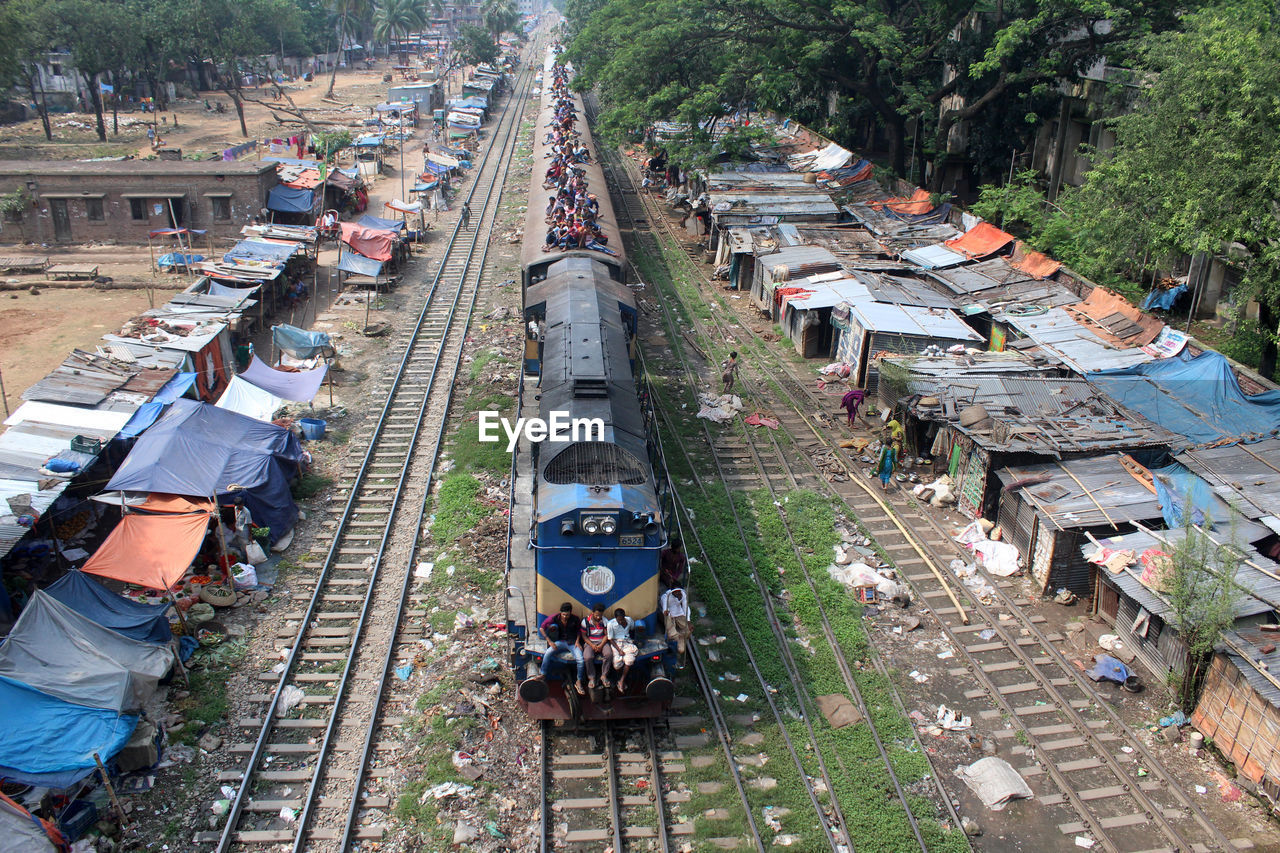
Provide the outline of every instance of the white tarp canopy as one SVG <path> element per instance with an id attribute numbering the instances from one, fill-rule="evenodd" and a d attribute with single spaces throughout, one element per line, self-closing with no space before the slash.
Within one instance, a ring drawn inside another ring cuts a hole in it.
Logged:
<path id="1" fill-rule="evenodd" d="M 122 713 L 136 711 L 154 691 L 174 659 L 169 645 L 147 643 L 132 639 L 101 626 L 41 590 L 33 595 L 7 639 L 0 647 L 0 675 L 70 703 Z"/>
<path id="2" fill-rule="evenodd" d="M 271 422 L 275 412 L 286 403 L 283 399 L 245 380 L 239 376 L 234 376 L 215 405 L 220 408 L 226 409 L 260 421 Z"/>

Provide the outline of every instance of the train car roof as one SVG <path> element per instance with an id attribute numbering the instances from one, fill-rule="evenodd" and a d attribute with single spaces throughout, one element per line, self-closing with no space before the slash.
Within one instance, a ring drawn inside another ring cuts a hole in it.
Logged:
<path id="1" fill-rule="evenodd" d="M 608 247 L 617 252 L 616 256 L 588 249 L 546 252 L 542 251 L 548 226 L 545 220 L 547 199 L 555 193 L 543 187 L 549 157 L 544 158 L 550 147 L 543 142 L 554 113 L 547 101 L 540 112 L 533 130 L 533 168 L 531 177 L 521 259 L 522 270 L 532 265 L 567 257 L 585 257 L 625 271 L 625 254 L 618 225 L 603 172 L 600 166 L 600 153 L 592 138 L 580 97 L 575 94 L 574 101 L 578 119 L 575 127 L 591 154 L 592 162 L 578 165 L 584 169 L 589 193 L 595 195 L 599 204 L 598 222 L 608 239 Z"/>
<path id="2" fill-rule="evenodd" d="M 630 288 L 610 278 L 607 268 L 595 258 L 571 256 L 556 261 L 549 269 L 545 280 L 528 288 L 525 295 L 525 312 L 542 305 L 546 305 L 551 297 L 562 291 L 588 288 L 600 291 L 624 306 L 634 310 L 636 306 L 635 296 Z"/>

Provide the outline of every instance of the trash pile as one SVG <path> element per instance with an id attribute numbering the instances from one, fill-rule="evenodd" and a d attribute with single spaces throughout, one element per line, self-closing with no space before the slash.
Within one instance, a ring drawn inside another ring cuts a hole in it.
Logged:
<path id="1" fill-rule="evenodd" d="M 954 539 L 974 553 L 976 562 L 989 572 L 1000 577 L 1008 577 L 1018 574 L 1021 570 L 1021 560 L 1017 547 L 1002 540 L 1002 530 L 991 521 L 980 518 L 953 534 Z"/>
<path id="2" fill-rule="evenodd" d="M 736 395 L 729 394 L 717 395 L 702 393 L 697 397 L 700 406 L 697 416 L 718 423 L 725 423 L 732 419 L 744 409 L 741 399 Z"/>

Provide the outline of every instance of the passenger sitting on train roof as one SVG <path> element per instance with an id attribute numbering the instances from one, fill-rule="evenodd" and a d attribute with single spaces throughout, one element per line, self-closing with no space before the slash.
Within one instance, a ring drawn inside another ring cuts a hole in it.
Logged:
<path id="1" fill-rule="evenodd" d="M 552 665 L 554 654 L 560 651 L 571 651 L 576 665 L 576 679 L 579 685 L 584 677 L 584 660 L 582 650 L 578 643 L 581 621 L 579 617 L 572 612 L 572 603 L 566 602 L 560 606 L 560 611 L 547 617 L 540 626 L 541 633 L 548 640 L 548 647 L 543 657 L 540 673 L 533 678 L 545 679 Z"/>
<path id="2" fill-rule="evenodd" d="M 591 688 L 599 687 L 599 668 L 607 672 L 612 662 L 613 648 L 609 642 L 607 625 L 604 619 L 605 605 L 597 602 L 580 629 L 580 641 L 582 658 L 586 667 L 590 670 Z M 578 683 L 579 693 L 583 692 L 581 674 Z"/>
<path id="3" fill-rule="evenodd" d="M 627 616 L 623 607 L 614 610 L 614 618 L 607 623 L 608 638 L 613 650 L 613 668 L 622 670 L 618 683 L 619 692 L 626 692 L 626 683 L 630 670 L 636 659 L 638 649 L 633 639 L 632 632 L 636 621 Z"/>

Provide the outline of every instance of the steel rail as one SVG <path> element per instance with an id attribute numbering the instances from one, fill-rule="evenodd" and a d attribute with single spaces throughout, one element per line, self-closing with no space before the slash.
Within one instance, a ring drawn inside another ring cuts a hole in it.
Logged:
<path id="1" fill-rule="evenodd" d="M 442 258 L 397 369 L 395 376 L 377 420 L 368 446 L 355 477 L 306 610 L 271 699 L 264 710 L 260 731 L 250 754 L 216 848 L 219 853 L 225 853 L 235 841 L 234 837 L 258 766 L 274 728 L 274 722 L 283 689 L 291 678 L 303 645 L 303 640 L 327 588 L 327 583 L 357 501 L 399 391 L 444 273 L 445 262 Z M 381 558 L 391 531 L 413 453 L 413 445 L 419 433 L 430 396 L 429 392 L 423 395 L 393 502 L 370 575 L 368 587 L 372 589 L 379 575 Z M 368 595 L 353 636 L 326 732 L 327 741 L 338 718 L 340 702 L 368 615 Z M 310 815 L 315 787 L 321 774 L 321 762 L 317 760 L 308 799 L 304 804 L 304 814 Z M 455 227 L 445 251 L 445 260 L 451 256 L 458 241 L 459 228 Z M 304 836 L 305 823 L 301 818 L 298 822 L 293 850 L 298 850 Z M 483 168 L 489 164 L 497 139 L 495 135 L 486 148 Z M 510 110 L 516 100 L 511 99 L 505 109 Z"/>

